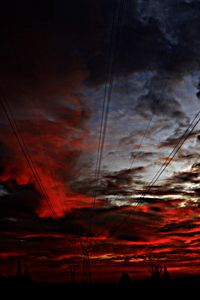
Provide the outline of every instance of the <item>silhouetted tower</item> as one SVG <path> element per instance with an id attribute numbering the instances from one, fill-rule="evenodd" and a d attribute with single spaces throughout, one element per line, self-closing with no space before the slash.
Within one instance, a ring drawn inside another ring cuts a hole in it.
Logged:
<path id="1" fill-rule="evenodd" d="M 17 276 L 22 276 L 22 263 L 21 259 L 19 259 L 17 265 L 16 277 Z"/>
<path id="2" fill-rule="evenodd" d="M 68 271 L 69 279 L 70 283 L 74 283 L 76 282 L 76 278 L 78 266 L 76 260 L 76 255 L 75 257 L 76 251 L 76 241 L 75 244 L 73 240 L 71 240 L 71 248 L 70 246 L 71 250 L 72 256 L 70 260 L 70 264 L 67 269 Z"/>
<path id="3" fill-rule="evenodd" d="M 82 282 L 84 283 L 88 283 L 88 284 L 92 282 L 91 262 L 90 259 L 91 245 L 91 241 L 85 243 L 85 245 L 83 241 L 80 242 L 83 256 L 82 267 Z"/>

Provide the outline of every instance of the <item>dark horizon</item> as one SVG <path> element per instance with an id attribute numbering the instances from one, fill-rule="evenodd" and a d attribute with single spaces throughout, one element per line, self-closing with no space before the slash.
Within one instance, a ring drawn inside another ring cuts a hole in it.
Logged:
<path id="1" fill-rule="evenodd" d="M 120 276 L 114 280 L 104 277 L 103 281 L 102 279 L 94 278 L 93 273 L 91 278 L 83 278 L 83 264 L 80 264 L 80 270 L 77 265 L 72 265 L 67 271 L 67 278 L 61 281 L 53 281 L 49 278 L 45 278 L 44 280 L 39 280 L 33 277 L 26 260 L 20 257 L 16 262 L 12 273 L 8 274 L 0 274 L 0 286 L 2 286 L 2 281 L 10 285 L 21 285 L 25 287 L 34 284 L 57 284 L 78 285 L 82 284 L 87 285 L 99 285 L 100 283 L 105 284 L 114 284 L 125 288 L 127 284 L 134 285 L 141 287 L 145 284 L 158 286 L 164 284 L 169 287 L 173 282 L 190 281 L 194 278 L 199 282 L 200 280 L 200 274 L 190 275 L 192 274 L 183 274 L 177 277 L 172 274 L 166 264 L 162 264 L 158 261 L 148 261 L 145 266 L 146 272 L 146 276 L 139 278 L 134 278 L 134 272 L 128 272 L 128 268 L 120 274 Z M 91 279 L 88 282 L 87 279 Z"/>

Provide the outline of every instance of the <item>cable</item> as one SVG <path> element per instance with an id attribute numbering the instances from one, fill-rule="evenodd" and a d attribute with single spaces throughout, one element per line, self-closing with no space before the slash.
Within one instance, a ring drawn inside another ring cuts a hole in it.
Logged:
<path id="1" fill-rule="evenodd" d="M 147 189 L 138 200 L 133 208 L 137 207 L 145 196 L 150 190 L 169 165 L 172 161 L 175 156 L 185 142 L 191 134 L 200 121 L 200 110 L 195 116 L 192 121 L 187 128 L 184 133 L 180 138 L 178 142 L 170 153 L 168 157 L 163 164 L 159 170 L 153 178 L 154 180 L 151 181 Z M 113 234 L 115 234 L 124 223 L 128 221 L 128 220 L 132 214 L 132 211 L 128 211 L 130 212 L 121 220 L 121 222 L 115 225 L 111 228 L 109 236 L 102 242 L 105 243 L 111 238 Z"/>
<path id="2" fill-rule="evenodd" d="M 114 78 L 117 49 L 118 47 L 121 30 L 122 22 L 122 18 L 121 18 L 124 8 L 125 0 L 119 0 L 119 4 L 114 13 L 112 22 L 111 31 L 110 44 L 108 53 L 110 58 L 109 60 L 107 74 L 107 79 L 105 84 L 104 93 L 101 121 L 99 139 L 95 169 L 95 179 L 98 185 L 101 169 L 102 159 L 106 133 L 107 129 L 107 125 L 109 112 L 109 108 L 112 94 Z M 96 197 L 96 193 L 94 193 L 93 202 L 93 208 L 95 205 Z"/>
<path id="3" fill-rule="evenodd" d="M 6 101 L 1 98 L 0 101 L 2 108 L 8 120 L 12 130 L 16 138 L 20 148 L 24 156 L 36 182 L 37 183 L 40 190 L 44 199 L 47 201 L 48 205 L 53 217 L 57 216 L 56 215 L 52 205 L 49 199 L 45 189 L 43 185 L 40 177 L 37 171 L 34 166 L 33 162 L 29 153 L 22 137 L 19 132 L 16 122 L 11 112 L 11 111 L 6 103 Z"/>
<path id="4" fill-rule="evenodd" d="M 188 127 L 183 134 L 174 148 L 171 152 L 168 157 L 163 164 L 159 170 L 153 178 L 153 179 L 150 183 L 147 189 L 142 195 L 137 202 L 135 207 L 137 207 L 141 201 L 150 190 L 169 165 L 170 164 L 177 153 L 181 148 L 182 146 L 191 134 L 200 121 L 200 110 L 195 116 L 191 123 L 190 123 Z M 117 227 L 119 228 L 124 222 L 124 220 L 122 220 L 121 224 Z M 114 233 L 116 231 L 115 229 Z M 196 120 L 197 118 L 197 122 Z M 191 131 L 190 129 L 191 127 Z M 127 221 L 127 218 L 126 219 Z"/>
<path id="5" fill-rule="evenodd" d="M 117 56 L 119 49 L 119 43 L 121 34 L 122 24 L 122 20 L 123 20 L 122 16 L 124 11 L 126 0 L 119 0 L 119 4 L 116 8 L 113 16 L 111 28 L 110 44 L 109 46 L 108 57 L 109 63 L 108 61 L 107 77 L 104 89 L 103 105 L 102 110 L 100 130 L 98 146 L 96 163 L 95 168 L 95 172 L 96 188 L 97 188 L 99 181 L 101 169 L 102 159 L 106 133 L 108 120 L 109 110 L 113 87 L 114 79 L 114 74 L 116 70 L 116 62 Z M 92 206 L 94 208 L 95 206 L 97 193 L 98 192 L 94 191 Z M 89 230 L 90 234 L 92 231 L 92 217 L 90 217 L 90 221 Z"/>
<path id="6" fill-rule="evenodd" d="M 101 120 L 100 135 L 98 147 L 96 167 L 95 174 L 97 181 L 99 177 L 101 169 L 103 150 L 105 142 L 105 134 L 106 136 L 108 118 L 110 103 L 112 95 L 113 86 L 116 61 L 117 53 L 121 31 L 122 21 L 122 14 L 124 10 L 124 7 L 126 0 L 119 0 L 119 5 L 113 17 L 112 27 L 111 32 L 111 42 L 109 52 L 110 60 L 108 66 L 108 73 L 106 82 L 104 90 L 104 96 L 102 114 Z M 115 26 L 117 30 L 115 31 Z"/>
<path id="7" fill-rule="evenodd" d="M 139 152 L 141 148 L 145 138 L 147 138 L 145 137 L 147 136 L 149 129 L 150 131 L 151 125 L 155 116 L 155 111 L 154 111 L 144 131 L 143 136 L 142 136 L 140 141 L 139 146 L 137 149 L 138 152 L 135 154 L 130 165 L 129 169 L 131 169 L 132 168 L 134 163 L 136 159 L 139 155 Z M 156 98 L 155 102 L 154 100 L 154 106 L 155 104 L 155 107 L 158 102 L 162 94 L 163 94 L 166 87 L 166 85 L 164 81 L 161 88 L 162 92 L 161 91 L 160 96 Z M 169 78 L 164 78 L 167 79 Z"/>
<path id="8" fill-rule="evenodd" d="M 153 114 L 149 122 L 148 123 L 143 135 L 140 142 L 139 146 L 137 150 L 138 150 L 138 153 L 135 154 L 132 160 L 131 164 L 129 168 L 129 170 L 132 169 L 134 163 L 136 159 L 139 155 L 139 152 L 141 148 L 145 138 L 146 137 L 149 130 L 151 126 L 154 116 Z"/>
<path id="9" fill-rule="evenodd" d="M 151 188 L 157 181 L 171 162 L 184 143 L 191 134 L 200 121 L 200 110 L 195 116 L 191 123 L 190 123 L 188 127 L 183 134 L 174 148 L 170 153 L 168 157 L 167 157 L 165 161 L 154 176 L 146 190 L 145 194 L 142 195 L 144 196 L 149 192 Z M 197 122 L 196 120 L 197 118 Z M 189 129 L 191 128 L 191 130 Z M 190 130 L 190 133 L 189 131 Z"/>

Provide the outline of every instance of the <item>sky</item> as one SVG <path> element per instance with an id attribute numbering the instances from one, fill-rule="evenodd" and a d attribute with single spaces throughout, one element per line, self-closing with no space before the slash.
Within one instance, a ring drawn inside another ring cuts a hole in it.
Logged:
<path id="1" fill-rule="evenodd" d="M 47 4 L 42 1 L 12 1 L 1 6 L 0 27 L 2 43 L 0 50 L 0 86 L 1 90 L 0 131 L 0 274 L 12 274 L 15 270 L 18 258 L 23 258 L 29 267 L 32 277 L 37 280 L 54 281 L 66 281 L 70 279 L 69 268 L 75 265 L 77 272 L 77 280 L 81 280 L 82 254 L 80 241 L 86 245 L 89 235 L 91 242 L 90 255 L 93 279 L 102 281 L 117 280 L 122 272 L 128 271 L 134 280 L 149 276 L 145 262 L 152 259 L 167 266 L 173 277 L 199 274 L 200 234 L 199 200 L 200 190 L 199 182 L 200 176 L 200 123 L 196 126 L 167 168 L 149 190 L 149 184 L 185 132 L 200 108 L 200 0 L 80 0 L 52 1 Z M 109 88 L 108 69 L 113 56 L 115 61 L 112 73 L 112 89 L 99 178 L 95 175 L 105 88 Z M 23 142 L 21 147 L 5 113 L 5 105 L 16 125 L 18 134 Z M 113 31 L 118 38 L 111 44 Z M 23 152 L 24 147 L 29 157 L 28 161 Z M 118 26 L 111 25 L 118 17 Z M 109 52 L 110 44 L 114 47 L 113 51 Z"/>

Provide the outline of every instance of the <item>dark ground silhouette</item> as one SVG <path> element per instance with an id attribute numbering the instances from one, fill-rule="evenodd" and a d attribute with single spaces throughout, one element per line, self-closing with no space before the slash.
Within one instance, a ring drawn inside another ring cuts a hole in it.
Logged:
<path id="1" fill-rule="evenodd" d="M 44 295 L 45 297 L 60 296 L 64 295 L 66 299 L 72 299 L 72 297 L 86 297 L 91 299 L 95 299 L 99 297 L 112 297 L 119 296 L 123 299 L 130 298 L 128 299 L 133 299 L 137 296 L 146 297 L 149 299 L 153 298 L 162 299 L 167 296 L 171 299 L 177 295 L 179 299 L 187 295 L 194 295 L 198 298 L 200 290 L 200 276 L 196 276 L 185 278 L 175 279 L 168 281 L 156 282 L 151 279 L 146 279 L 139 281 L 131 281 L 128 275 L 123 274 L 119 282 L 107 283 L 92 283 L 88 284 L 84 283 L 53 283 L 32 281 L 30 278 L 13 276 L 6 277 L 0 276 L 0 291 L 4 291 L 8 294 L 13 294 L 18 297 L 30 295 L 35 297 L 38 295 Z"/>
<path id="2" fill-rule="evenodd" d="M 19 297 L 27 299 L 31 296 L 38 297 L 38 295 L 46 297 L 45 299 L 53 297 L 63 297 L 70 299 L 74 298 L 74 297 L 94 299 L 101 297 L 101 299 L 117 297 L 121 297 L 123 299 L 133 299 L 136 297 L 144 297 L 148 299 L 162 299 L 166 297 L 170 299 L 176 298 L 177 299 L 183 299 L 185 295 L 188 297 L 194 295 L 199 299 L 200 285 L 200 276 L 193 276 L 189 277 L 172 279 L 167 269 L 166 265 L 162 266 L 150 263 L 148 267 L 151 275 L 149 278 L 143 280 L 137 281 L 132 280 L 128 273 L 123 273 L 118 282 L 100 283 L 85 283 L 77 282 L 65 283 L 41 282 L 32 280 L 27 267 L 25 263 L 19 259 L 16 268 L 16 273 L 11 276 L 0 276 L 0 290 L 2 294 L 7 296 L 11 294 L 15 297 Z M 0 299 L 7 299 L 4 297 Z"/>

